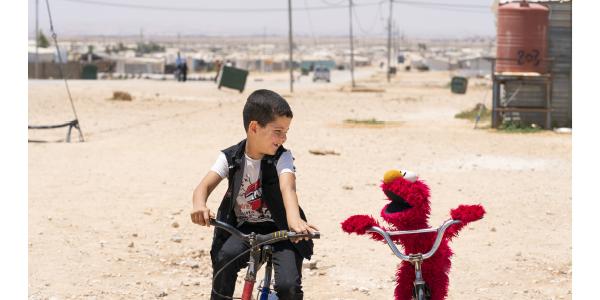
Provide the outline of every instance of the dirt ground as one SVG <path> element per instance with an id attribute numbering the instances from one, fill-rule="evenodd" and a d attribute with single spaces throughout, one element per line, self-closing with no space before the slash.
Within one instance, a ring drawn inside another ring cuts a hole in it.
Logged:
<path id="1" fill-rule="evenodd" d="M 349 92 L 348 83 L 314 83 L 303 77 L 290 94 L 286 74 L 252 74 L 243 93 L 226 89 L 218 90 L 214 83 L 140 80 L 69 81 L 86 143 L 29 143 L 29 221 L 29 299 L 209 299 L 212 272 L 208 253 L 213 231 L 193 224 L 189 218 L 192 190 L 214 162 L 220 150 L 239 141 L 244 135 L 241 114 L 246 97 L 257 88 L 270 88 L 284 95 L 295 113 L 286 145 L 296 157 L 298 198 L 309 219 L 320 228 L 323 238 L 315 242 L 316 269 L 303 271 L 304 299 L 392 299 L 395 269 L 398 261 L 386 245 L 341 231 L 339 223 L 350 215 L 367 213 L 379 218 L 379 211 L 387 201 L 378 186 L 386 169 L 403 168 L 415 171 L 431 187 L 431 226 L 438 226 L 449 216 L 449 210 L 461 204 L 482 203 L 488 212 L 483 220 L 471 224 L 450 244 L 455 253 L 450 278 L 449 299 L 571 299 L 571 135 L 546 131 L 528 134 L 499 132 L 489 128 L 489 122 L 474 130 L 472 121 L 453 118 L 456 113 L 474 107 L 479 101 L 491 106 L 489 81 L 472 79 L 466 95 L 451 94 L 448 84 L 451 75 L 444 72 L 400 73 L 388 84 L 380 70 L 363 71 L 358 84 L 385 92 Z M 57 124 L 73 118 L 63 81 L 29 81 L 29 124 Z M 42 132 L 29 130 L 29 139 L 64 139 L 66 128 Z M 349 126 L 344 119 L 374 119 L 390 122 L 389 126 Z M 209 198 L 209 207 L 216 210 L 227 185 L 222 183 Z M 113 91 L 124 91 L 133 95 L 133 101 L 110 101 Z M 333 150 L 341 154 L 320 156 L 308 152 L 315 149 Z"/>

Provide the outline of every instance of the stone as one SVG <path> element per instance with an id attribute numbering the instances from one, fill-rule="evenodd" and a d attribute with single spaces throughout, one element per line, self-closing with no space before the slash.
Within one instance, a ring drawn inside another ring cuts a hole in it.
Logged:
<path id="1" fill-rule="evenodd" d="M 113 96 L 111 100 L 131 101 L 132 101 L 132 96 L 128 92 L 120 91 L 113 91 Z"/>
<path id="2" fill-rule="evenodd" d="M 193 269 L 198 268 L 199 268 L 199 263 L 196 261 L 192 259 L 188 259 L 181 261 L 179 265 L 189 267 Z"/>
<path id="3" fill-rule="evenodd" d="M 310 270 L 318 269 L 317 265 L 318 261 L 314 260 L 316 261 L 307 262 L 303 263 L 303 268 L 308 268 Z"/>
<path id="4" fill-rule="evenodd" d="M 176 243 L 181 243 L 182 241 L 182 237 L 176 234 L 177 235 L 173 235 L 171 238 L 171 242 L 172 241 Z"/>
<path id="5" fill-rule="evenodd" d="M 160 298 L 161 297 L 165 297 L 169 294 L 165 291 L 162 291 L 161 293 L 156 296 Z"/>

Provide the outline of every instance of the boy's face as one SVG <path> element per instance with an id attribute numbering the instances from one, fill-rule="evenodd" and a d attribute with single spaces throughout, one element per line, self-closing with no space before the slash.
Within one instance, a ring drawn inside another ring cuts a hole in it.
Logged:
<path id="1" fill-rule="evenodd" d="M 248 133 L 249 137 L 254 141 L 258 151 L 263 154 L 274 155 L 278 148 L 286 141 L 288 132 L 292 119 L 284 116 L 276 116 L 274 120 L 263 127 L 255 121 L 250 121 Z"/>

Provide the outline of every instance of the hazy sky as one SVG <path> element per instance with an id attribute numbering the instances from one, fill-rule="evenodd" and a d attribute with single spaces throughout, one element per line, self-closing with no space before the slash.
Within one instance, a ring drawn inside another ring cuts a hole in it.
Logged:
<path id="1" fill-rule="evenodd" d="M 287 0 L 222 0 L 218 1 L 182 0 L 49 0 L 55 28 L 59 35 L 85 34 L 108 35 L 139 34 L 142 28 L 145 35 L 175 35 L 179 34 L 208 35 L 287 35 L 288 25 Z M 494 17 L 490 9 L 492 0 L 397 0 L 393 5 L 393 17 L 398 28 L 408 37 L 461 37 L 477 35 L 491 36 L 495 34 Z M 348 35 L 348 25 L 349 11 L 347 7 L 335 8 L 341 5 L 347 5 L 349 0 L 292 0 L 294 34 L 310 36 L 333 35 Z M 389 0 L 354 0 L 354 34 L 359 36 L 370 35 L 385 35 L 389 10 Z M 49 26 L 46 0 L 39 0 L 39 26 L 45 33 L 49 32 Z M 28 28 L 30 36 L 34 34 L 35 22 L 35 0 L 28 0 L 29 4 Z"/>

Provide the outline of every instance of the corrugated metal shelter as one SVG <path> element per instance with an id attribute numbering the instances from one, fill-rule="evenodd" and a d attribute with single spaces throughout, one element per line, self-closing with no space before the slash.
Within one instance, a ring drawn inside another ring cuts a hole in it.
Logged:
<path id="1" fill-rule="evenodd" d="M 548 39 L 548 53 L 550 68 L 550 73 L 552 77 L 551 104 L 552 108 L 551 119 L 551 127 L 570 127 L 572 122 L 572 25 L 572 1 L 531 1 L 547 6 L 550 11 L 549 16 Z M 544 106 L 546 95 L 546 90 L 541 79 L 537 80 L 531 79 L 525 83 L 515 82 L 507 82 L 504 91 L 505 96 L 502 101 L 507 101 L 512 97 L 510 105 L 522 107 L 535 107 Z M 544 115 L 530 112 L 514 112 L 513 117 L 529 123 L 544 124 Z"/>
<path id="2" fill-rule="evenodd" d="M 553 2 L 544 3 L 550 8 L 549 25 L 549 45 L 548 52 L 549 56 L 553 58 L 552 69 L 553 82 L 552 101 L 553 110 L 552 117 L 552 122 L 557 126 L 571 126 L 572 118 L 572 2 Z"/>
<path id="3" fill-rule="evenodd" d="M 164 74 L 165 64 L 163 59 L 145 58 L 115 58 L 116 64 L 116 73 L 133 74 Z"/>
<path id="4" fill-rule="evenodd" d="M 479 56 L 475 57 L 463 58 L 458 60 L 458 68 L 462 76 L 482 76 L 489 75 L 492 68 L 492 63 L 488 57 Z"/>
<path id="5" fill-rule="evenodd" d="M 70 61 L 59 66 L 59 63 L 49 62 L 45 62 L 39 63 L 39 70 L 38 79 L 62 79 L 63 77 L 67 79 L 80 79 L 81 77 L 83 65 L 79 62 L 75 61 Z M 35 63 L 28 63 L 28 79 L 36 79 L 35 68 Z M 60 70 L 61 66 L 63 73 L 61 77 Z"/>
<path id="6" fill-rule="evenodd" d="M 300 62 L 300 68 L 312 71 L 316 66 L 320 66 L 325 67 L 331 70 L 335 69 L 336 64 L 334 60 L 304 60 Z"/>

